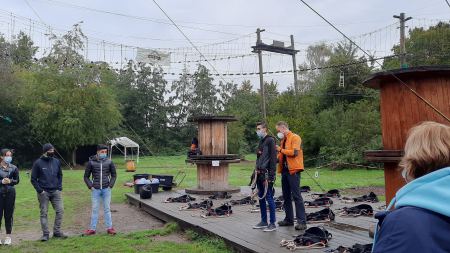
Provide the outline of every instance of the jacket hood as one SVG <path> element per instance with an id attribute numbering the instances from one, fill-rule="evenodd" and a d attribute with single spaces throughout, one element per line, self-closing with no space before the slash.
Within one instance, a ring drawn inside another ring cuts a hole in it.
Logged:
<path id="1" fill-rule="evenodd" d="M 412 206 L 425 209 L 450 217 L 450 167 L 445 167 L 447 168 L 440 169 L 423 176 L 408 183 L 397 192 L 395 197 L 391 202 L 388 208 L 388 211 L 393 204 L 397 208 L 408 206 Z"/>

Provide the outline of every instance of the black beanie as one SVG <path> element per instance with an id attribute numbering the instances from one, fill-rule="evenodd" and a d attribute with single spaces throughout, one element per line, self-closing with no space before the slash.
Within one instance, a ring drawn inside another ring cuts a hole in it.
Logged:
<path id="1" fill-rule="evenodd" d="M 108 146 L 107 146 L 103 144 L 99 144 L 97 147 L 97 151 L 107 149 L 108 151 Z"/>
<path id="2" fill-rule="evenodd" d="M 43 153 L 46 153 L 48 150 L 53 149 L 54 149 L 54 146 L 52 144 L 48 143 L 47 143 L 43 145 Z"/>

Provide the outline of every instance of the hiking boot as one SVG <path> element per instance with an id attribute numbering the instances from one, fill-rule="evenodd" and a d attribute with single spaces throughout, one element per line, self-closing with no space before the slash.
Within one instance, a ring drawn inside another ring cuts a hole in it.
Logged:
<path id="1" fill-rule="evenodd" d="M 68 236 L 61 232 L 57 232 L 59 233 L 54 233 L 53 236 L 55 238 L 64 239 L 68 238 Z"/>
<path id="2" fill-rule="evenodd" d="M 45 242 L 49 240 L 49 235 L 44 234 L 40 239 L 40 241 Z"/>
<path id="3" fill-rule="evenodd" d="M 83 234 L 83 235 L 88 236 L 97 234 L 96 233 L 96 231 L 91 229 L 87 229 L 89 230 L 85 230 Z"/>
<path id="4" fill-rule="evenodd" d="M 291 222 L 285 220 L 281 220 L 283 221 L 279 221 L 278 224 L 280 226 L 293 226 L 294 224 L 295 223 Z"/>
<path id="5" fill-rule="evenodd" d="M 263 229 L 268 227 L 268 226 L 267 222 L 261 222 L 253 226 L 253 229 Z"/>
<path id="6" fill-rule="evenodd" d="M 265 232 L 271 232 L 277 230 L 277 228 L 275 224 L 273 223 L 272 223 L 267 226 L 268 227 L 263 230 Z"/>
<path id="7" fill-rule="evenodd" d="M 299 223 L 295 226 L 295 230 L 306 230 L 307 228 L 307 227 L 306 223 Z"/>
<path id="8" fill-rule="evenodd" d="M 12 241 L 11 237 L 7 236 L 6 238 L 5 236 L 4 245 L 11 245 Z"/>
<path id="9" fill-rule="evenodd" d="M 116 232 L 114 228 L 109 228 L 108 230 L 107 228 L 107 233 L 111 235 L 116 235 Z"/>

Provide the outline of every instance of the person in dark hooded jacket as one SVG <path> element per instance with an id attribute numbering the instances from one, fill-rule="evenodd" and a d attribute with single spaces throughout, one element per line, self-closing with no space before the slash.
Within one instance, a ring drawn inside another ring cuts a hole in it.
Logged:
<path id="1" fill-rule="evenodd" d="M 275 231 L 277 228 L 275 223 L 276 221 L 276 208 L 273 197 L 274 192 L 273 187 L 275 180 L 277 157 L 276 145 L 274 137 L 270 136 L 267 132 L 268 131 L 266 123 L 257 123 L 257 134 L 260 140 L 257 151 L 256 170 L 255 169 L 256 177 L 256 185 L 258 189 L 258 193 L 261 216 L 261 221 L 252 228 L 257 229 L 263 229 L 263 231 L 268 232 Z M 266 201 L 269 208 L 269 224 L 267 221 L 267 208 Z"/>
<path id="2" fill-rule="evenodd" d="M 33 163 L 31 175 L 31 182 L 37 193 L 40 206 L 40 219 L 43 235 L 40 240 L 43 241 L 49 241 L 48 217 L 47 219 L 48 211 L 48 205 L 50 201 L 56 213 L 55 220 L 53 231 L 54 237 L 61 238 L 66 238 L 67 236 L 61 231 L 61 227 L 64 211 L 62 193 L 62 178 L 63 176 L 61 166 L 61 162 L 55 157 L 55 150 L 52 144 L 48 143 L 43 145 L 43 155 Z"/>
<path id="3" fill-rule="evenodd" d="M 404 253 L 408 252 L 433 253 L 450 252 L 450 245 L 449 241 L 450 233 L 450 126 L 432 122 L 425 122 L 411 129 L 405 145 L 405 154 L 400 164 L 403 169 L 402 174 L 407 184 L 398 191 L 385 211 L 374 216 L 379 220 L 374 239 L 373 253 Z"/>
<path id="4" fill-rule="evenodd" d="M 105 225 L 108 234 L 115 235 L 116 233 L 113 227 L 110 208 L 111 196 L 111 190 L 113 187 L 116 180 L 116 169 L 114 163 L 108 157 L 108 147 L 105 145 L 98 145 L 97 150 L 97 155 L 93 156 L 88 163 L 84 175 L 84 180 L 87 186 L 91 190 L 92 210 L 90 228 L 83 233 L 86 235 L 94 235 L 96 232 L 96 228 L 98 220 L 99 206 L 100 202 L 103 202 L 104 218 Z"/>

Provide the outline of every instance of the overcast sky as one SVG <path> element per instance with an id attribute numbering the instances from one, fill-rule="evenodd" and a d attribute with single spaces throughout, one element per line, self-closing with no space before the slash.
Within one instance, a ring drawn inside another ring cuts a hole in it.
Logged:
<path id="1" fill-rule="evenodd" d="M 207 0 L 158 0 L 159 4 L 175 21 L 196 45 L 200 46 L 205 44 L 223 41 L 255 32 L 257 27 L 265 28 L 267 32 L 263 34 L 263 38 L 288 40 L 290 33 L 294 35 L 298 47 L 320 41 L 330 41 L 342 39 L 340 35 L 297 0 L 272 1 L 262 0 L 229 0 L 225 1 Z M 146 0 L 123 1 L 115 0 L 0 0 L 0 9 L 3 15 L 0 21 L 0 31 L 6 35 L 11 26 L 4 11 L 11 12 L 16 15 L 37 20 L 58 29 L 68 30 L 75 23 L 83 21 L 82 27 L 88 36 L 128 45 L 150 48 L 168 48 L 191 47 L 184 37 L 172 26 L 167 24 L 167 19 L 152 1 Z M 308 0 L 309 4 L 349 35 L 359 35 L 386 26 L 396 21 L 391 16 L 403 12 L 415 19 L 417 23 L 421 18 L 450 20 L 450 7 L 442 0 L 344 0 Z M 221 71 L 225 71 L 230 63 L 213 63 Z M 125 14 L 126 17 L 90 10 L 88 8 L 110 12 Z M 279 59 L 275 62 L 282 68 L 288 68 L 288 59 L 281 64 Z M 245 61 L 240 67 L 250 71 L 248 65 Z M 180 67 L 173 66 L 172 72 L 179 72 Z M 26 22 L 21 20 L 22 26 L 26 28 Z M 20 27 L 20 22 L 16 20 L 16 26 Z M 233 62 L 233 68 L 240 62 Z M 90 51 L 89 57 L 94 57 Z M 391 40 L 383 43 L 390 44 Z M 139 17 L 146 17 L 145 21 Z M 394 41 L 398 38 L 389 38 Z"/>

